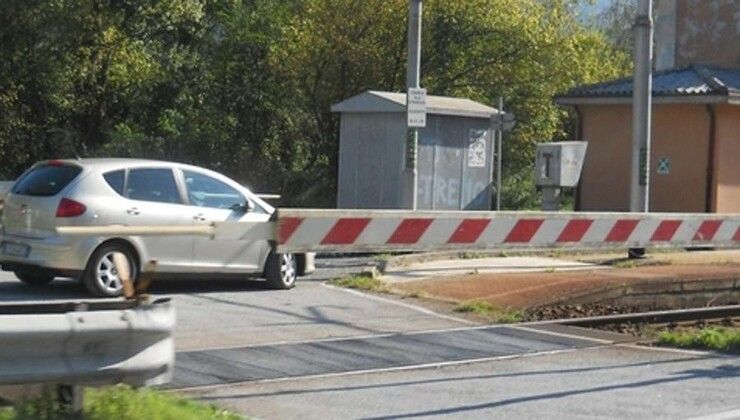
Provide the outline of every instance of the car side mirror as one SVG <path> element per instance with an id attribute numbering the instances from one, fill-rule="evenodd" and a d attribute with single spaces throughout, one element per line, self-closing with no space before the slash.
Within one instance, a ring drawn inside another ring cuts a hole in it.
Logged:
<path id="1" fill-rule="evenodd" d="M 254 204 L 248 199 L 244 201 L 244 202 L 236 204 L 232 206 L 232 210 L 244 213 L 250 212 L 250 211 L 254 210 Z"/>

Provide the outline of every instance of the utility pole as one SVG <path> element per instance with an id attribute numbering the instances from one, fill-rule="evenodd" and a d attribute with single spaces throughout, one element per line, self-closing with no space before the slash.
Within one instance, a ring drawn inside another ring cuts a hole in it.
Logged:
<path id="1" fill-rule="evenodd" d="M 498 112 L 497 116 L 498 120 L 498 128 L 496 132 L 497 141 L 496 144 L 497 149 L 496 153 L 497 157 L 496 164 L 496 209 L 497 211 L 501 209 L 501 197 L 502 175 L 502 152 L 503 130 L 503 97 L 499 96 L 498 101 Z"/>
<path id="2" fill-rule="evenodd" d="M 651 111 L 653 37 L 652 0 L 638 0 L 637 12 L 634 25 L 635 43 L 634 47 L 633 110 L 632 124 L 633 132 L 631 169 L 630 188 L 630 212 L 649 212 L 650 153 Z M 645 252 L 644 248 L 629 249 L 629 257 L 643 257 Z"/>
<path id="3" fill-rule="evenodd" d="M 651 125 L 652 56 L 653 52 L 652 0 L 638 0 L 638 8 L 634 26 L 635 38 L 633 88 L 633 113 L 632 124 L 633 132 L 630 195 L 630 212 L 649 212 L 650 137 Z"/>
<path id="4" fill-rule="evenodd" d="M 408 54 L 407 75 L 406 82 L 407 88 L 420 88 L 421 33 L 422 13 L 422 0 L 409 0 L 408 46 Z M 414 126 L 407 129 L 407 139 L 405 177 L 407 182 L 405 190 L 405 201 L 406 207 L 415 210 L 417 209 L 418 169 L 417 170 L 418 138 L 418 128 Z M 409 101 L 408 94 L 407 94 L 407 109 Z"/>

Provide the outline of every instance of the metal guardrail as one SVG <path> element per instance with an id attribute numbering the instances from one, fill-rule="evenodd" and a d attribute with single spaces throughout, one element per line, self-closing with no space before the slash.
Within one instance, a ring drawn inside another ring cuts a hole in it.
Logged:
<path id="1" fill-rule="evenodd" d="M 169 300 L 161 300 L 151 303 L 142 303 L 130 301 L 31 304 L 0 305 L 0 385 L 36 384 L 40 383 L 59 384 L 92 385 L 123 383 L 138 386 L 162 384 L 171 381 L 174 362 L 174 343 L 172 335 L 175 324 L 175 310 Z"/>

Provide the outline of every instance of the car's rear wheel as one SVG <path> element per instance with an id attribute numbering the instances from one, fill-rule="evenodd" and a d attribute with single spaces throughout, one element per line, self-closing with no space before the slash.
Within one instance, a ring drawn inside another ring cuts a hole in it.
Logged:
<path id="1" fill-rule="evenodd" d="M 290 253 L 271 253 L 266 262 L 264 275 L 266 279 L 266 283 L 269 288 L 276 289 L 290 289 L 294 287 L 298 272 L 298 268 L 296 259 L 294 255 Z"/>
<path id="2" fill-rule="evenodd" d="M 124 245 L 116 243 L 109 243 L 101 246 L 93 253 L 89 261 L 83 276 L 83 283 L 89 292 L 97 296 L 108 297 L 119 296 L 122 292 L 123 288 L 121 278 L 115 265 L 113 259 L 115 253 L 122 253 L 127 259 L 130 269 L 130 276 L 132 281 L 136 279 L 138 274 L 138 268 L 132 251 Z"/>
<path id="3" fill-rule="evenodd" d="M 21 281 L 29 285 L 36 286 L 42 286 L 47 284 L 53 280 L 54 276 L 49 274 L 29 272 L 20 270 L 14 272 L 15 276 Z"/>

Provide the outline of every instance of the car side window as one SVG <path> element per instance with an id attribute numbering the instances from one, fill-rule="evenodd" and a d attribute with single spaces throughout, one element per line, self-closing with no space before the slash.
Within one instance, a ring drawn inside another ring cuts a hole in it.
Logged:
<path id="1" fill-rule="evenodd" d="M 131 199 L 136 200 L 166 203 L 181 204 L 182 202 L 173 173 L 171 169 L 150 168 L 130 169 L 126 189 L 126 196 Z"/>
<path id="2" fill-rule="evenodd" d="M 124 195 L 124 186 L 125 170 L 116 170 L 103 174 L 103 176 L 108 185 L 117 193 L 122 196 Z"/>
<path id="3" fill-rule="evenodd" d="M 225 209 L 231 209 L 244 204 L 246 200 L 242 194 L 236 189 L 221 181 L 206 175 L 200 173 L 189 171 L 183 171 L 185 183 L 189 200 L 192 206 Z"/>

